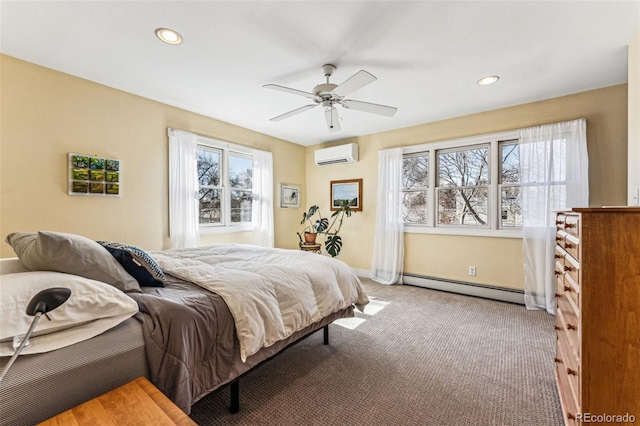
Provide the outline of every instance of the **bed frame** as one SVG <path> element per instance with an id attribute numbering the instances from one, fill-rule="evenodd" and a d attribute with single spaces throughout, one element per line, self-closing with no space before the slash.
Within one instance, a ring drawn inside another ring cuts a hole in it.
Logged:
<path id="1" fill-rule="evenodd" d="M 240 379 L 267 362 L 281 354 L 287 349 L 304 340 L 308 337 L 320 330 L 317 329 L 307 334 L 295 341 L 289 344 L 275 354 L 252 367 L 247 371 L 239 376 L 227 385 L 230 389 L 230 406 L 229 411 L 232 415 L 240 411 L 239 397 L 239 385 Z M 329 345 L 329 324 L 327 324 L 322 327 L 324 336 L 323 339 L 323 345 Z"/>

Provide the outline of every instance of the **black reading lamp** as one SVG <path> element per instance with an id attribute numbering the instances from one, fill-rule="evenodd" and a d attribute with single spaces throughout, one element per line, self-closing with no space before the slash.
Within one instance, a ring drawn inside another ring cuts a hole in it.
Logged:
<path id="1" fill-rule="evenodd" d="M 69 288 L 57 287 L 53 287 L 38 292 L 30 301 L 26 310 L 27 315 L 34 316 L 33 322 L 28 330 L 19 346 L 16 350 L 11 358 L 0 374 L 0 382 L 2 381 L 9 369 L 17 358 L 28 342 L 41 316 L 44 315 L 62 305 L 71 295 L 71 291 Z"/>

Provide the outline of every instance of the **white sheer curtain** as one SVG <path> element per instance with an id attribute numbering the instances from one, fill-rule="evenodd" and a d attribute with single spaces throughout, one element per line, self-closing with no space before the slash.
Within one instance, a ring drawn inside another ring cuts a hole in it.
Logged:
<path id="1" fill-rule="evenodd" d="M 555 315 L 555 280 L 554 276 L 555 212 L 559 210 L 588 206 L 588 163 L 585 118 L 572 121 L 521 129 L 519 143 L 523 225 L 523 246 L 525 285 L 525 304 L 528 309 L 544 309 Z"/>
<path id="2" fill-rule="evenodd" d="M 375 241 L 371 270 L 371 279 L 384 284 L 401 284 L 404 253 L 404 225 L 402 213 L 402 166 L 403 162 L 402 153 L 402 148 L 393 148 L 379 151 L 378 160 L 378 186 Z"/>
<path id="3" fill-rule="evenodd" d="M 253 244 L 266 247 L 274 247 L 274 242 L 273 196 L 273 158 L 271 152 L 259 150 L 253 150 L 253 201 L 252 206 Z"/>
<path id="4" fill-rule="evenodd" d="M 175 129 L 168 129 L 169 141 L 169 186 L 170 208 L 170 228 L 171 248 L 195 247 L 199 245 L 198 189 L 196 152 L 197 148 L 197 136 L 192 133 Z"/>

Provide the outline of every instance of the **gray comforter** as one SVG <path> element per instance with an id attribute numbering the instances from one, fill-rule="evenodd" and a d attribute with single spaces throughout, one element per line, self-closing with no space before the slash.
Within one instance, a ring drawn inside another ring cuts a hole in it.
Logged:
<path id="1" fill-rule="evenodd" d="M 186 413 L 190 413 L 191 405 L 212 391 L 230 382 L 262 361 L 274 355 L 291 343 L 339 318 L 354 316 L 353 307 L 338 311 L 295 333 L 288 338 L 262 349 L 242 363 L 233 317 L 221 297 L 197 285 L 167 275 L 168 285 L 163 288 L 143 287 L 143 293 L 128 293 L 138 303 L 140 311 L 135 317 L 142 322 L 145 341 L 145 347 L 152 382 Z"/>

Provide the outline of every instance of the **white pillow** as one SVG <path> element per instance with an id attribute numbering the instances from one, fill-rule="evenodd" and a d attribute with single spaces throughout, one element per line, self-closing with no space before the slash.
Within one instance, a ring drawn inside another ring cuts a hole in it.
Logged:
<path id="1" fill-rule="evenodd" d="M 137 303 L 120 290 L 109 284 L 74 275 L 48 271 L 33 271 L 0 275 L 0 356 L 11 356 L 14 352 L 13 337 L 26 334 L 34 318 L 26 314 L 26 307 L 33 296 L 40 291 L 52 287 L 65 287 L 71 289 L 71 295 L 65 303 L 49 313 L 50 321 L 43 315 L 40 319 L 30 340 L 30 344 L 23 349 L 22 354 L 31 354 L 47 352 L 77 343 L 100 334 L 132 316 L 138 311 Z"/>

